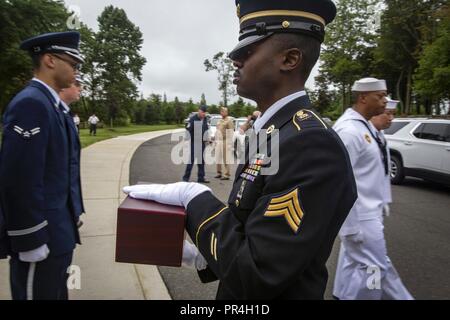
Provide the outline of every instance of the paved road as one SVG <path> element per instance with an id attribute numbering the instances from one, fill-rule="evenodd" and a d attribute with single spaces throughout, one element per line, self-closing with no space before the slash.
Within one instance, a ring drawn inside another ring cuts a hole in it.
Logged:
<path id="1" fill-rule="evenodd" d="M 414 179 L 409 179 L 403 186 L 393 186 L 394 203 L 391 208 L 392 214 L 385 222 L 385 230 L 389 255 L 402 279 L 415 298 L 420 299 L 450 299 L 450 188 L 445 187 Z M 170 142 L 170 136 L 164 136 L 145 143 L 137 150 L 132 159 L 130 166 L 130 183 L 134 184 L 138 181 L 164 183 L 179 182 L 184 172 L 184 165 L 173 165 L 170 157 L 172 148 L 175 144 Z M 196 272 L 186 268 L 178 268 L 158 267 L 173 299 L 177 300 L 194 299 L 214 299 L 217 287 L 217 283 L 205 285 L 199 282 Z M 231 189 L 231 182 L 222 182 L 214 179 L 215 171 L 214 166 L 207 166 L 206 171 L 207 175 L 212 182 L 211 186 L 217 196 L 225 202 Z M 330 292 L 334 277 L 338 251 L 339 241 L 336 241 L 334 249 L 328 263 L 330 278 L 326 294 L 327 299 L 331 298 Z M 192 179 L 196 178 L 196 169 L 194 169 Z"/>

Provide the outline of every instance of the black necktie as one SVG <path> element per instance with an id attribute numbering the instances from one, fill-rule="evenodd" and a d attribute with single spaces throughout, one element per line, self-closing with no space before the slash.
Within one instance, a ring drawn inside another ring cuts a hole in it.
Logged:
<path id="1" fill-rule="evenodd" d="M 387 144 L 383 142 L 378 133 L 378 131 L 375 135 L 372 130 L 366 122 L 361 120 L 357 120 L 361 122 L 366 126 L 374 140 L 375 140 L 380 150 L 382 159 L 384 166 L 385 170 L 385 174 L 388 175 L 389 173 L 388 157 L 387 152 Z"/>

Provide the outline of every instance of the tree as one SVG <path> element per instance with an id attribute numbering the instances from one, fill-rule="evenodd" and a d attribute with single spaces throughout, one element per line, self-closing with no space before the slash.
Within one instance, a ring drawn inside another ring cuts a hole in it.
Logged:
<path id="1" fill-rule="evenodd" d="M 437 36 L 434 40 L 425 46 L 423 53 L 419 61 L 419 66 L 415 78 L 415 88 L 419 94 L 435 102 L 438 107 L 442 99 L 450 100 L 450 7 L 446 6 L 437 12 L 436 16 L 439 20 L 439 24 L 437 28 Z"/>
<path id="2" fill-rule="evenodd" d="M 233 77 L 234 69 L 232 60 L 228 56 L 228 55 L 222 52 L 218 52 L 213 58 L 211 63 L 207 58 L 204 63 L 207 72 L 214 70 L 217 71 L 218 75 L 219 89 L 222 93 L 224 107 L 228 107 L 228 102 L 231 97 L 235 96 L 235 90 L 233 86 Z"/>
<path id="3" fill-rule="evenodd" d="M 12 1 L 6 0 L 0 0 L 0 78 L 0 113 L 3 113 L 3 108 L 7 105 L 14 95 L 20 91 L 32 77 L 32 71 L 31 60 L 26 52 L 19 49 L 20 43 L 26 39 L 43 33 L 61 31 L 67 30 L 66 22 L 69 16 L 63 1 L 59 0 L 55 1 L 49 0 L 16 0 Z"/>
<path id="4" fill-rule="evenodd" d="M 413 97 L 413 75 L 423 51 L 423 46 L 425 38 L 434 38 L 432 29 L 434 25 L 433 13 L 442 6 L 445 0 L 420 0 L 416 1 L 402 0 L 385 0 L 387 7 L 383 14 L 379 39 L 375 51 L 376 68 L 378 75 L 387 80 L 389 91 L 394 93 L 394 97 L 402 101 L 402 113 L 407 114 L 412 113 Z"/>
<path id="5" fill-rule="evenodd" d="M 314 91 L 310 92 L 310 96 L 312 104 L 319 113 L 324 114 L 328 111 L 329 112 L 334 100 L 336 99 L 336 95 L 334 91 L 329 89 L 326 78 L 321 74 L 315 78 L 317 89 Z"/>
<path id="6" fill-rule="evenodd" d="M 187 115 L 185 109 L 176 96 L 174 103 L 175 120 L 177 124 L 181 124 L 186 117 Z"/>
<path id="7" fill-rule="evenodd" d="M 163 110 L 165 123 L 170 124 L 174 123 L 176 120 L 175 109 L 173 104 L 171 103 L 170 102 Z"/>
<path id="8" fill-rule="evenodd" d="M 130 113 L 133 100 L 137 98 L 137 88 L 135 83 L 142 80 L 142 68 L 146 62 L 145 58 L 141 56 L 139 52 L 142 48 L 143 36 L 141 32 L 128 18 L 124 10 L 111 6 L 107 6 L 98 19 L 99 25 L 99 30 L 95 38 L 98 45 L 98 51 L 95 59 L 100 75 L 99 84 L 101 88 L 102 94 L 108 110 L 108 116 L 112 122 L 120 115 L 125 115 L 121 111 L 125 110 Z"/>
<path id="9" fill-rule="evenodd" d="M 367 8 L 373 8 L 378 1 L 374 0 L 340 0 L 337 4 L 338 13 L 334 22 L 328 27 L 325 40 L 325 44 L 321 58 L 320 72 L 326 80 L 326 85 L 333 85 L 339 88 L 342 99 L 342 111 L 351 103 L 351 87 L 355 80 L 372 74 L 373 70 L 372 62 L 376 36 L 373 26 L 367 22 L 372 20 L 374 12 Z"/>
<path id="10" fill-rule="evenodd" d="M 208 112 L 211 114 L 220 114 L 220 110 L 219 106 L 213 104 L 213 105 L 208 106 Z"/>
<path id="11" fill-rule="evenodd" d="M 83 76 L 84 83 L 83 90 L 85 95 L 89 97 L 89 99 L 95 103 L 97 101 L 103 96 L 102 88 L 100 86 L 101 75 L 101 71 L 98 67 L 97 69 L 99 57 L 99 47 L 96 38 L 96 33 L 89 28 L 84 24 L 82 22 L 79 30 L 81 37 L 80 49 L 84 57 L 85 63 L 83 64 L 81 72 Z"/>
<path id="12" fill-rule="evenodd" d="M 198 110 L 198 106 L 195 104 L 194 103 L 192 98 L 190 98 L 186 105 L 186 111 L 187 115 L 188 115 L 193 112 L 196 112 Z M 206 101 L 205 102 L 206 104 Z"/>
<path id="13" fill-rule="evenodd" d="M 161 96 L 156 94 L 151 94 L 150 99 L 150 101 L 147 107 L 145 115 L 145 123 L 148 124 L 159 124 L 163 117 L 162 113 Z"/>
<path id="14" fill-rule="evenodd" d="M 207 105 L 206 98 L 204 93 L 202 93 L 200 102 L 200 106 L 205 106 Z"/>
<path id="15" fill-rule="evenodd" d="M 230 110 L 230 115 L 236 118 L 241 117 L 247 116 L 246 111 L 246 106 L 244 101 L 240 96 L 237 101 L 233 104 L 231 105 Z"/>

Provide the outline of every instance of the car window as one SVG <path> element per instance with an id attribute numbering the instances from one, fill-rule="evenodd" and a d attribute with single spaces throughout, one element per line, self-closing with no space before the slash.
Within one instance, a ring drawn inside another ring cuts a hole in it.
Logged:
<path id="1" fill-rule="evenodd" d="M 445 140 L 446 142 L 450 142 L 450 124 L 446 124 L 447 129 L 446 132 Z"/>
<path id="2" fill-rule="evenodd" d="M 413 133 L 413 134 L 415 137 L 420 139 L 422 137 L 421 135 L 424 125 L 425 124 L 421 124 Z"/>
<path id="3" fill-rule="evenodd" d="M 415 130 L 414 135 L 418 138 L 427 140 L 440 141 L 446 141 L 446 136 L 447 126 L 446 124 L 438 123 L 425 123 L 427 124 L 422 124 L 419 128 Z"/>
<path id="4" fill-rule="evenodd" d="M 401 121 L 403 122 L 392 122 L 391 126 L 388 129 L 384 130 L 384 133 L 388 135 L 390 135 L 394 134 L 409 124 L 411 122 L 405 122 Z"/>
<path id="5" fill-rule="evenodd" d="M 218 121 L 219 123 L 220 118 L 212 118 L 211 121 L 210 125 L 213 126 L 217 126 Z"/>

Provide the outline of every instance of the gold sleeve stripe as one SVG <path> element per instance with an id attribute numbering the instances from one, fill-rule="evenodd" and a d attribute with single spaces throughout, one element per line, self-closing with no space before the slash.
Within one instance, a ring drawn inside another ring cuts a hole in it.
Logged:
<path id="1" fill-rule="evenodd" d="M 316 21 L 320 23 L 325 26 L 325 20 L 321 17 L 315 14 L 303 11 L 285 10 L 268 10 L 266 11 L 262 11 L 256 12 L 243 16 L 240 20 L 241 24 L 246 21 L 250 19 L 253 19 L 261 17 L 274 16 L 291 16 L 308 18 Z"/>
<path id="2" fill-rule="evenodd" d="M 212 232 L 211 237 L 210 250 L 212 257 L 214 254 L 214 244 L 215 234 L 213 233 Z"/>
<path id="3" fill-rule="evenodd" d="M 217 240 L 219 239 L 215 238 L 214 241 L 214 258 L 217 262 L 218 259 L 217 258 Z"/>
<path id="4" fill-rule="evenodd" d="M 204 225 L 212 220 L 221 214 L 224 210 L 228 209 L 228 207 L 224 207 L 224 208 L 220 210 L 220 211 L 209 218 L 202 223 L 199 227 L 196 234 L 196 243 L 197 247 L 199 247 L 199 243 L 198 240 L 199 234 L 201 230 Z"/>

